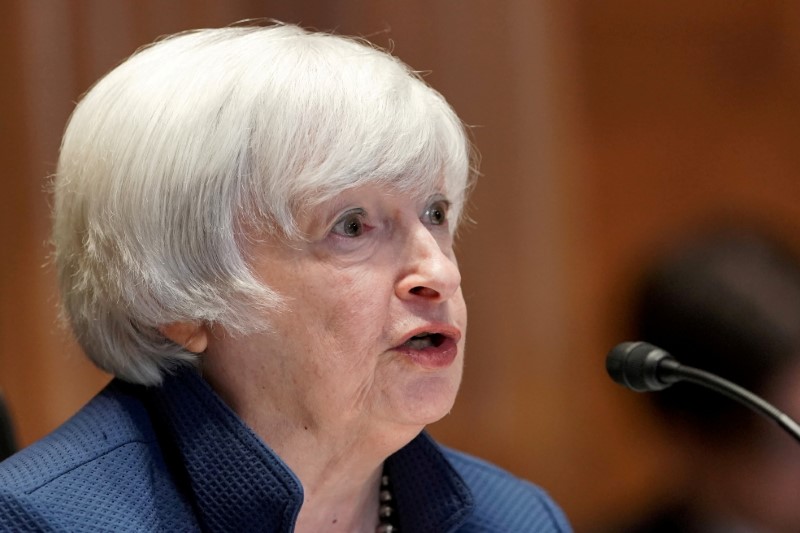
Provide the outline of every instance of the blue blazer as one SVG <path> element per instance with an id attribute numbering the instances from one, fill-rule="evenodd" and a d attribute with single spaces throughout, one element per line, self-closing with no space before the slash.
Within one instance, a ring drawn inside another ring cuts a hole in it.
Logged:
<path id="1" fill-rule="evenodd" d="M 0 531 L 130 531 L 291 532 L 304 497 L 301 483 L 280 459 L 221 400 L 194 370 L 186 368 L 167 378 L 162 386 L 151 388 L 113 381 L 65 424 L 41 440 L 0 463 Z M 386 460 L 386 468 L 391 478 L 399 527 L 403 533 L 488 532 L 571 532 L 563 513 L 541 489 L 483 461 L 439 446 L 424 433 Z"/>

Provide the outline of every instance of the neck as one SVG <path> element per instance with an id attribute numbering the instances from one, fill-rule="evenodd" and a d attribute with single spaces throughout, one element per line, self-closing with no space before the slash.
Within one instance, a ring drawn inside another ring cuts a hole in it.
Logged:
<path id="1" fill-rule="evenodd" d="M 378 503 L 381 469 L 379 468 L 365 481 L 352 479 L 346 473 L 337 479 L 327 479 L 315 485 L 303 482 L 305 495 L 304 502 L 299 514 L 295 528 L 298 533 L 323 531 L 340 532 L 353 532 L 370 533 L 374 532 L 378 519 Z"/>
<path id="2" fill-rule="evenodd" d="M 366 438 L 364 432 L 355 431 L 335 435 L 311 426 L 301 431 L 282 431 L 255 423 L 251 425 L 300 480 L 304 491 L 304 500 L 296 526 L 296 532 L 313 531 L 374 532 L 378 515 L 380 481 L 384 459 L 394 451 L 387 443 Z"/>

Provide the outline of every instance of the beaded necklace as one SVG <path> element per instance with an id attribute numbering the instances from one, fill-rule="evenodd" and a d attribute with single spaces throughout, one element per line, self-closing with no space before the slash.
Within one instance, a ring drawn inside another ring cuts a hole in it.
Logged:
<path id="1" fill-rule="evenodd" d="M 379 510 L 378 514 L 379 522 L 376 528 L 376 533 L 399 533 L 399 529 L 395 524 L 395 510 L 393 506 L 393 495 L 391 491 L 389 476 L 384 472 L 381 478 L 381 485 L 379 493 Z"/>

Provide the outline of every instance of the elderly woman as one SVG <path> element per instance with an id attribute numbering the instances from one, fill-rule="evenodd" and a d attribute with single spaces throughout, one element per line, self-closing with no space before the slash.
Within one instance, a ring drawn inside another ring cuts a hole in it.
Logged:
<path id="1" fill-rule="evenodd" d="M 482 461 L 438 446 L 422 429 L 451 410 L 462 374 L 467 316 L 452 244 L 470 181 L 470 148 L 462 124 L 441 96 L 390 55 L 358 41 L 281 25 L 265 28 L 239 27 L 181 33 L 141 50 L 98 82 L 78 104 L 64 136 L 55 185 L 54 239 L 64 308 L 76 337 L 89 357 L 116 379 L 60 429 L 0 464 L 0 530 L 26 530 L 446 532 L 451 531 L 569 531 L 562 513 L 540 489 Z"/>

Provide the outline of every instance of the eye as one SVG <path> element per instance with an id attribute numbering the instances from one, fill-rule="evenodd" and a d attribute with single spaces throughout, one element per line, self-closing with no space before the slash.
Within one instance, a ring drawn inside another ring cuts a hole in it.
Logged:
<path id="1" fill-rule="evenodd" d="M 425 211 L 424 216 L 431 225 L 444 225 L 447 221 L 447 214 L 449 210 L 450 204 L 447 200 L 437 200 L 430 205 Z"/>
<path id="2" fill-rule="evenodd" d="M 331 233 L 345 237 L 352 238 L 357 237 L 363 234 L 366 228 L 364 220 L 366 213 L 361 209 L 356 209 L 346 213 L 339 219 L 337 221 L 331 229 Z"/>

